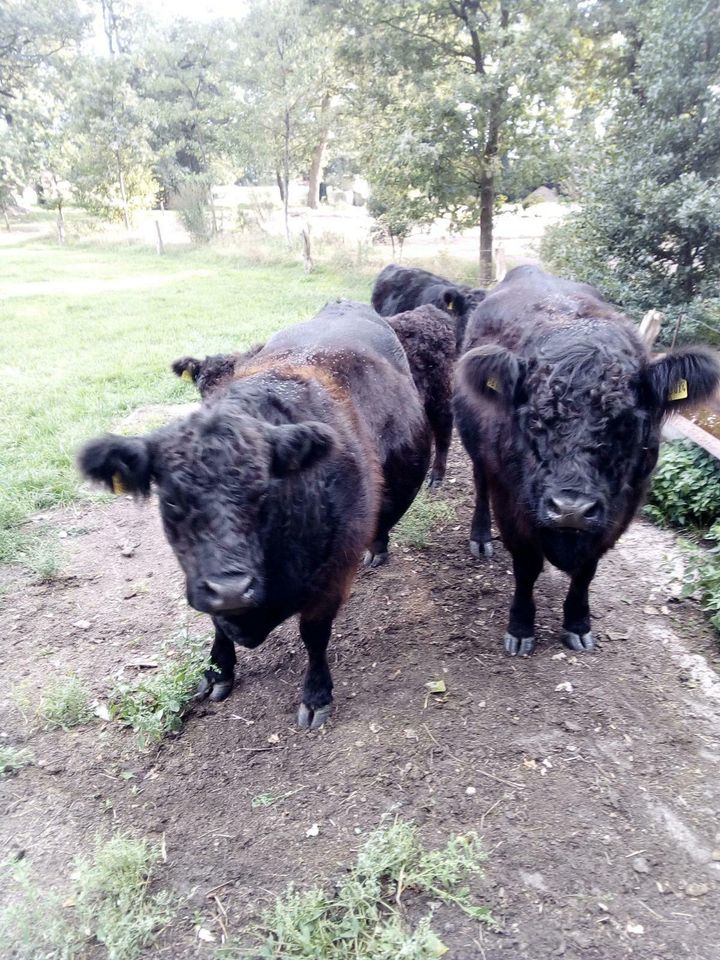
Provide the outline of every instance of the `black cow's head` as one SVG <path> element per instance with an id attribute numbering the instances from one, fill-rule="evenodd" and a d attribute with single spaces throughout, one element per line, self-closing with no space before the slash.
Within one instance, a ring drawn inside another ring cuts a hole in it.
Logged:
<path id="1" fill-rule="evenodd" d="M 279 487 L 326 456 L 333 447 L 335 436 L 330 427 L 316 421 L 274 426 L 238 412 L 225 400 L 144 437 L 127 437 L 108 435 L 89 442 L 79 454 L 79 466 L 84 475 L 116 492 L 148 497 L 152 485 L 157 491 L 165 533 L 185 574 L 188 602 L 200 611 L 231 616 L 262 602 L 266 589 L 266 550 L 271 533 L 273 507 L 283 495 Z"/>
<path id="2" fill-rule="evenodd" d="M 203 360 L 188 356 L 177 359 L 171 365 L 171 369 L 180 379 L 195 383 L 203 399 L 214 392 L 216 388 L 232 381 L 237 367 L 252 358 L 263 348 L 264 344 L 257 344 L 246 351 L 206 356 Z"/>
<path id="3" fill-rule="evenodd" d="M 610 544 L 634 511 L 657 459 L 661 419 L 670 412 L 704 402 L 720 386 L 720 359 L 703 347 L 675 351 L 651 362 L 622 326 L 609 323 L 590 337 L 572 326 L 546 334 L 528 360 L 494 343 L 470 350 L 459 363 L 459 380 L 471 393 L 513 418 L 505 442 L 509 469 L 515 470 L 520 504 L 527 510 L 545 543 L 549 560 L 571 547 L 575 555 L 581 542 Z"/>

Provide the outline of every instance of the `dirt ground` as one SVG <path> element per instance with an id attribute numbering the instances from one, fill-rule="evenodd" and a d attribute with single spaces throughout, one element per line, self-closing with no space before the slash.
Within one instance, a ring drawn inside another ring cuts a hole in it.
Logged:
<path id="1" fill-rule="evenodd" d="M 428 550 L 395 549 L 387 567 L 361 573 L 336 629 L 330 653 L 336 694 L 334 719 L 320 733 L 302 734 L 293 725 L 305 660 L 294 622 L 286 624 L 258 650 L 239 653 L 240 682 L 228 702 L 197 707 L 180 733 L 147 753 L 139 752 L 132 734 L 99 720 L 74 732 L 43 732 L 25 722 L 12 700 L 20 685 L 77 670 L 101 700 L 118 676 L 135 677 L 140 661 L 157 659 L 161 642 L 188 622 L 194 632 L 206 632 L 203 618 L 188 611 L 175 561 L 161 534 L 157 511 L 123 499 L 60 511 L 49 522 L 65 536 L 64 579 L 50 585 L 37 585 L 8 570 L 4 575 L 0 730 L 6 744 L 32 747 L 37 763 L 0 782 L 0 846 L 8 855 L 25 856 L 50 886 L 64 882 L 71 859 L 101 832 L 120 830 L 165 841 L 167 857 L 157 880 L 185 898 L 179 919 L 147 955 L 174 958 L 211 957 L 216 945 L 197 941 L 199 919 L 221 940 L 220 909 L 229 932 L 237 934 L 269 897 L 283 891 L 290 879 L 300 884 L 342 876 L 364 836 L 388 813 L 416 819 L 428 845 L 441 845 L 452 832 L 480 831 L 488 854 L 484 879 L 475 884 L 476 899 L 489 905 L 500 925 L 494 933 L 441 906 L 433 923 L 454 960 L 516 958 L 582 960 L 719 960 L 720 946 L 720 647 L 694 603 L 675 599 L 671 570 L 679 552 L 672 536 L 638 521 L 602 564 L 591 593 L 598 652 L 576 658 L 558 642 L 565 577 L 547 570 L 538 584 L 539 649 L 531 660 L 507 659 L 500 646 L 512 582 L 508 556 L 499 546 L 492 561 L 474 561 L 466 550 L 471 488 L 466 460 L 456 448 L 443 491 L 457 509 L 457 521 L 436 532 Z M 293 793 L 273 806 L 252 807 L 253 796 Z M 428 696 L 425 683 L 442 678 L 448 687 L 445 699 Z"/>

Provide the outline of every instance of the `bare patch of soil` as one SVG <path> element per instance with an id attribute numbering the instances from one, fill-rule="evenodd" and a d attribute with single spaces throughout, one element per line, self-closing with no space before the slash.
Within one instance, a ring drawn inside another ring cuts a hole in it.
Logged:
<path id="1" fill-rule="evenodd" d="M 140 660 L 157 658 L 162 641 L 187 624 L 197 634 L 208 630 L 203 618 L 187 610 L 181 579 L 153 507 L 139 507 L 126 499 L 59 512 L 51 523 L 66 534 L 63 580 L 38 586 L 10 571 L 5 573 L 0 722 L 4 742 L 31 748 L 39 762 L 0 782 L 0 845 L 10 854 L 26 856 L 49 884 L 63 883 L 69 861 L 99 833 L 116 829 L 165 840 L 167 855 L 159 880 L 187 899 L 181 916 L 150 955 L 177 958 L 212 956 L 212 945 L 198 943 L 193 927 L 200 916 L 220 939 L 221 921 L 235 934 L 292 879 L 300 885 L 340 875 L 368 831 L 390 812 L 417 820 L 428 843 L 444 843 L 450 833 L 478 829 L 490 857 L 476 896 L 490 906 L 502 927 L 493 933 L 446 908 L 438 909 L 435 924 L 454 960 L 514 958 L 584 960 L 718 960 L 720 938 L 720 691 L 718 642 L 692 602 L 673 599 L 668 563 L 678 555 L 673 537 L 639 521 L 602 564 L 591 593 L 598 652 L 575 657 L 558 644 L 565 577 L 547 570 L 537 586 L 539 651 L 529 660 L 506 659 L 500 646 L 512 584 L 508 554 L 499 545 L 494 560 L 477 563 L 466 550 L 471 503 L 468 462 L 456 448 L 442 493 L 456 504 L 458 521 L 437 532 L 428 551 L 395 549 L 387 567 L 361 573 L 336 629 L 331 651 L 336 696 L 334 720 L 319 734 L 301 734 L 293 724 L 306 659 L 293 622 L 285 625 L 258 651 L 239 653 L 240 684 L 225 704 L 196 707 L 181 733 L 150 752 L 140 753 L 131 734 L 99 721 L 73 732 L 43 732 L 24 722 L 13 700 L 19 687 L 40 688 L 51 677 L 75 670 L 101 699 L 119 675 L 134 676 Z M 427 695 L 426 682 L 443 678 L 447 697 Z M 268 805 L 252 805 L 259 795 L 284 798 Z"/>

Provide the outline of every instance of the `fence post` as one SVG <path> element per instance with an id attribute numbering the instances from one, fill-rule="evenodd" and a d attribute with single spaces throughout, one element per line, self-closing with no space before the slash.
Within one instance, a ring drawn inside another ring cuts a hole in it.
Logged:
<path id="1" fill-rule="evenodd" d="M 165 251 L 162 237 L 160 224 L 159 219 L 155 219 L 155 224 L 157 236 L 156 250 L 158 255 L 163 255 Z"/>

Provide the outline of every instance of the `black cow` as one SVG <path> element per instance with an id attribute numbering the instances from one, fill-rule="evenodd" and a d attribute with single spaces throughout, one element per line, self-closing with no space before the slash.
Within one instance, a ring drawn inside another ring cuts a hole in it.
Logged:
<path id="1" fill-rule="evenodd" d="M 384 268 L 375 280 L 371 297 L 372 305 L 380 315 L 388 317 L 427 304 L 434 306 L 448 313 L 456 319 L 456 342 L 458 351 L 463 341 L 467 321 L 471 313 L 484 298 L 487 291 L 477 288 L 471 288 L 464 284 L 458 284 L 425 270 L 390 264 Z"/>
<path id="2" fill-rule="evenodd" d="M 297 612 L 309 662 L 297 720 L 302 728 L 319 728 L 330 713 L 332 684 L 326 653 L 334 619 L 349 590 L 364 548 L 375 562 L 387 552 L 388 532 L 411 504 L 425 476 L 430 456 L 430 434 L 402 347 L 390 327 L 368 307 L 347 303 L 329 305 L 313 319 L 277 333 L 235 373 L 233 382 L 188 417 L 142 437 L 105 436 L 90 442 L 79 454 L 81 472 L 117 491 L 148 497 L 152 484 L 157 490 L 165 533 L 185 574 L 189 604 L 212 616 L 216 634 L 211 654 L 214 665 L 199 692 L 219 701 L 228 696 L 234 683 L 235 643 L 252 648 L 262 643 L 274 628 Z"/>
<path id="3" fill-rule="evenodd" d="M 455 355 L 455 340 L 454 321 L 444 312 L 428 305 L 386 319 L 397 335 L 405 351 L 413 378 L 421 398 L 435 442 L 435 453 L 428 483 L 431 489 L 437 488 L 445 476 L 447 457 L 452 435 L 452 378 Z M 173 362 L 171 368 L 177 376 L 195 382 L 203 399 L 213 396 L 216 390 L 227 386 L 234 377 L 236 368 L 240 368 L 261 349 L 263 345 L 256 345 L 246 352 L 212 355 L 202 360 L 187 356 Z"/>
<path id="4" fill-rule="evenodd" d="M 700 347 L 677 350 L 652 361 L 635 328 L 591 286 L 561 280 L 527 265 L 511 271 L 478 308 L 467 328 L 464 355 L 458 365 L 454 412 L 461 439 L 473 463 L 477 502 L 471 528 L 471 550 L 476 557 L 492 554 L 488 493 L 503 542 L 512 554 L 516 586 L 504 646 L 509 655 L 529 655 L 535 646 L 533 587 L 546 559 L 571 577 L 564 608 L 564 644 L 577 652 L 593 648 L 587 592 L 601 556 L 615 544 L 630 522 L 644 494 L 658 455 L 661 421 L 670 412 L 704 402 L 720 384 L 720 361 L 713 352 Z"/>

